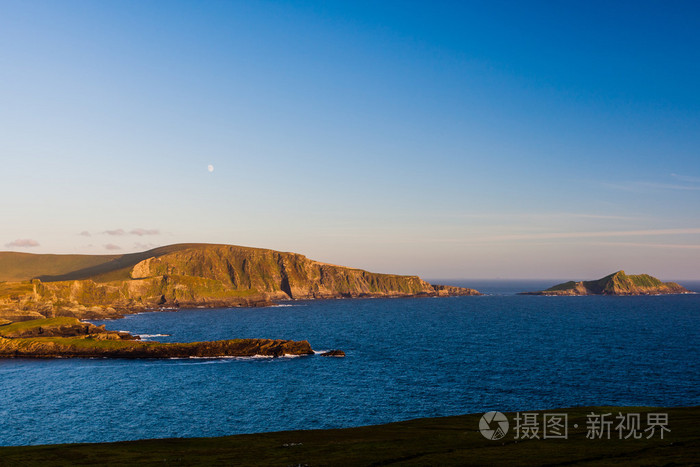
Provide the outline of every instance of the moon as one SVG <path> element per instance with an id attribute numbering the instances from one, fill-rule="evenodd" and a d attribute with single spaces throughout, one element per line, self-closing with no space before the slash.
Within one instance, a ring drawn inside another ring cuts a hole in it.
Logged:
<path id="1" fill-rule="evenodd" d="M 210 173 L 214 171 L 214 166 L 210 164 L 210 165 L 207 166 L 207 169 Z"/>

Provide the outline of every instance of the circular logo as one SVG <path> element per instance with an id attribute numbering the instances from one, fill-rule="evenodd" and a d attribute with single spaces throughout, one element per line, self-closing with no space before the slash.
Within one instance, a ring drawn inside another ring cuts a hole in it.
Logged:
<path id="1" fill-rule="evenodd" d="M 498 440 L 504 437 L 508 431 L 509 427 L 509 423 L 505 415 L 500 412 L 495 411 L 491 411 L 484 414 L 481 418 L 479 424 L 479 430 L 484 437 L 490 440 Z"/>

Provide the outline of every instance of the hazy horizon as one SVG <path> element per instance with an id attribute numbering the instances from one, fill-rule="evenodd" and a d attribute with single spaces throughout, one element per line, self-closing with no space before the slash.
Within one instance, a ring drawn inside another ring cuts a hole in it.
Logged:
<path id="1" fill-rule="evenodd" d="M 0 55 L 3 59 L 0 120 L 0 197 L 3 209 L 0 249 L 33 253 L 123 254 L 175 243 L 225 243 L 301 253 L 315 260 L 379 272 L 447 278 L 527 278 L 596 279 L 621 269 L 631 274 L 647 273 L 664 280 L 700 280 L 700 35 L 700 6 L 694 2 L 526 2 L 449 3 L 435 2 L 168 2 L 6 1 L 0 19 Z"/>

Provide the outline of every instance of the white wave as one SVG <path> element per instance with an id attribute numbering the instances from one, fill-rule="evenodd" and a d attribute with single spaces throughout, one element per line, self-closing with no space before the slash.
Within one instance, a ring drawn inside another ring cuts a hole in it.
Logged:
<path id="1" fill-rule="evenodd" d="M 172 335 L 168 334 L 139 334 L 137 335 L 141 338 L 145 338 L 164 337 L 169 337 Z M 126 331 L 119 331 L 122 332 L 128 332 Z"/>
<path id="2" fill-rule="evenodd" d="M 262 359 L 271 359 L 275 356 L 265 355 L 254 355 L 252 356 L 223 356 L 201 357 L 197 356 L 181 357 L 169 357 L 168 360 L 202 360 L 206 361 L 225 360 L 239 360 Z"/>
<path id="3" fill-rule="evenodd" d="M 137 312 L 135 313 L 129 313 L 124 315 L 123 318 L 118 318 L 121 319 L 127 319 L 148 313 L 150 312 Z"/>
<path id="4" fill-rule="evenodd" d="M 268 355 L 254 355 L 252 356 L 230 356 L 208 357 L 189 357 L 191 358 L 195 358 L 216 359 L 234 360 L 241 359 L 270 359 L 275 357 Z"/>

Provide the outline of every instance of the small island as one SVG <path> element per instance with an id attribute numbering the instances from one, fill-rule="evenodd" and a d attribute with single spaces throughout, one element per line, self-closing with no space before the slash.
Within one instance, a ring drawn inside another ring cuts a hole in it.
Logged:
<path id="1" fill-rule="evenodd" d="M 685 294 L 691 292 L 675 282 L 663 282 L 656 278 L 647 274 L 635 275 L 628 275 L 621 270 L 600 279 L 591 281 L 571 281 L 556 285 L 543 291 L 529 292 L 524 292 L 520 295 L 574 296 L 587 295 L 620 295 L 624 296 L 639 295 Z"/>
<path id="2" fill-rule="evenodd" d="M 83 322 L 71 317 L 54 318 L 25 321 L 0 326 L 0 358 L 126 358 L 130 359 L 151 358 L 189 358 L 246 357 L 261 356 L 274 357 L 312 355 L 314 353 L 308 341 L 300 341 L 264 339 L 238 339 L 202 342 L 181 343 L 142 342 L 139 337 L 126 332 L 108 331 L 104 327 Z"/>

